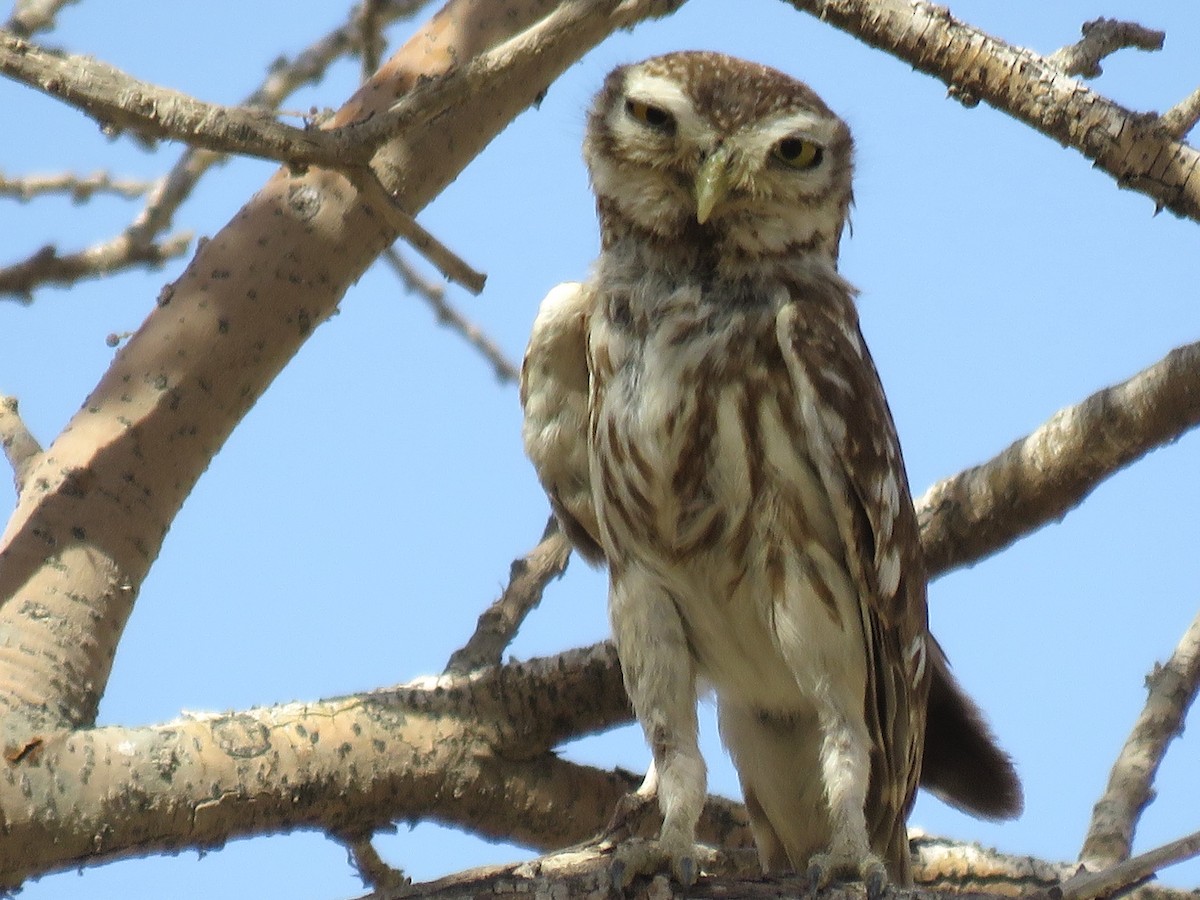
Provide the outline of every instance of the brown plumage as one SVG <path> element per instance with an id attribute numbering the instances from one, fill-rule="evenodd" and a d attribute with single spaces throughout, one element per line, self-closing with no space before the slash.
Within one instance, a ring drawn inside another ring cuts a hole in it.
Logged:
<path id="1" fill-rule="evenodd" d="M 600 217 L 602 252 L 587 283 L 561 285 L 543 302 L 526 357 L 522 382 L 526 447 L 567 533 L 587 557 L 610 565 L 610 613 L 628 691 L 652 749 L 665 825 L 651 852 L 621 857 L 636 872 L 666 865 L 685 884 L 696 877 L 695 826 L 705 794 L 705 768 L 696 743 L 697 681 L 715 688 L 722 734 L 737 767 L 764 869 L 809 871 L 819 885 L 839 876 L 862 877 L 876 893 L 887 879 L 911 882 L 906 824 L 925 759 L 934 761 L 925 781 L 947 799 L 982 815 L 1006 817 L 1021 807 L 1017 778 L 971 703 L 955 684 L 927 624 L 924 565 L 898 439 L 874 365 L 859 330 L 853 289 L 836 271 L 838 245 L 851 201 L 852 143 L 848 129 L 807 86 L 773 69 L 711 53 L 675 53 L 611 72 L 590 113 L 585 149 Z M 977 763 L 987 774 L 980 788 L 967 775 Z"/>

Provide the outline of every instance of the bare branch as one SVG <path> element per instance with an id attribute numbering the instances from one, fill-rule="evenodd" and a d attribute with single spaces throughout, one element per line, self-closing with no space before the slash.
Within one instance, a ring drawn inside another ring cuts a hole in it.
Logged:
<path id="1" fill-rule="evenodd" d="M 457 331 L 488 360 L 494 369 L 497 380 L 503 383 L 516 383 L 519 377 L 519 368 L 507 358 L 502 349 L 485 333 L 445 299 L 445 293 L 441 285 L 431 282 L 414 269 L 394 247 L 384 251 L 383 257 L 410 290 L 432 307 L 439 323 L 450 327 Z"/>
<path id="2" fill-rule="evenodd" d="M 1040 54 L 1004 42 L 954 18 L 944 6 L 907 0 L 785 0 L 793 6 L 811 14 L 943 81 L 961 100 L 984 101 L 1064 145 L 1073 147 L 1116 180 L 1120 187 L 1138 191 L 1154 199 L 1157 208 L 1200 222 L 1200 152 L 1176 140 L 1160 123 L 1158 115 L 1136 114 L 1078 83 Z"/>
<path id="3" fill-rule="evenodd" d="M 350 862 L 364 884 L 377 892 L 404 892 L 406 888 L 412 884 L 412 880 L 401 870 L 391 866 L 383 860 L 373 842 L 371 834 L 344 833 L 333 835 L 346 846 Z"/>
<path id="4" fill-rule="evenodd" d="M 1200 119 L 1200 87 L 1177 104 L 1161 117 L 1160 123 L 1166 131 L 1180 141 L 1184 140 Z"/>
<path id="5" fill-rule="evenodd" d="M 990 461 L 934 484 L 916 503 L 930 576 L 978 561 L 1052 520 L 1057 520 L 1081 502 L 1101 481 L 1146 453 L 1173 440 L 1200 423 L 1200 342 L 1174 349 L 1164 359 L 1125 382 L 1101 390 L 1077 405 L 1060 410 L 1049 421 Z"/>
<path id="6" fill-rule="evenodd" d="M 1101 60 L 1120 49 L 1133 48 L 1145 51 L 1157 51 L 1162 49 L 1165 32 L 1149 29 L 1136 23 L 1102 18 L 1084 23 L 1081 29 L 1083 38 L 1075 44 L 1065 46 L 1047 57 L 1047 62 L 1069 75 L 1079 75 L 1091 79 L 1102 75 Z"/>
<path id="7" fill-rule="evenodd" d="M 352 20 L 323 36 L 290 60 L 282 57 L 273 64 L 265 81 L 242 102 L 247 106 L 275 109 L 287 97 L 301 86 L 319 80 L 334 61 L 355 49 L 357 28 Z M 198 182 L 211 167 L 227 158 L 227 154 L 190 147 L 185 150 L 126 234 L 135 243 L 148 243 L 170 226 L 179 207 L 191 194 Z M 429 0 L 385 0 L 376 6 L 379 18 L 387 23 L 411 15 Z"/>
<path id="8" fill-rule="evenodd" d="M 72 253 L 62 254 L 53 246 L 44 247 L 22 261 L 0 268 L 0 296 L 13 295 L 24 302 L 30 302 L 34 288 L 48 284 L 72 284 L 84 278 L 110 274 L 129 268 L 140 266 L 158 266 L 185 253 L 191 241 L 191 232 L 184 232 L 157 243 L 140 244 L 123 234 L 103 243 Z"/>
<path id="9" fill-rule="evenodd" d="M 452 654 L 445 670 L 449 673 L 467 673 L 489 665 L 499 664 L 503 655 L 528 613 L 540 603 L 544 589 L 552 579 L 560 577 L 566 569 L 571 550 L 570 542 L 559 528 L 557 518 L 551 514 L 541 540 L 537 546 L 524 557 L 512 563 L 508 585 L 500 597 L 479 618 L 475 632 L 464 646 Z"/>
<path id="10" fill-rule="evenodd" d="M 963 897 L 1045 897 L 1070 870 L 1070 866 L 1002 854 L 991 850 L 924 835 L 909 841 L 914 855 L 914 888 L 889 887 L 897 900 L 950 900 Z M 591 845 L 571 848 L 524 863 L 479 868 L 411 887 L 403 896 L 410 900 L 503 900 L 514 897 L 552 897 L 567 900 L 609 896 L 614 892 L 610 879 L 611 856 Z M 718 855 L 715 870 L 687 891 L 687 896 L 705 900 L 735 897 L 747 900 L 776 900 L 781 897 L 807 897 L 813 894 L 803 876 L 761 877 L 754 853 L 734 851 Z M 662 877 L 634 882 L 625 894 L 632 900 L 676 900 L 683 895 Z M 860 885 L 838 884 L 823 890 L 821 896 L 830 900 L 857 900 L 863 895 Z M 1155 892 L 1155 900 L 1191 900 L 1193 893 L 1165 888 Z M 394 900 L 401 894 L 372 894 L 371 900 Z"/>
<path id="11" fill-rule="evenodd" d="M 1061 893 L 1051 893 L 1055 900 L 1093 900 L 1100 897 L 1118 896 L 1124 890 L 1144 882 L 1163 869 L 1200 855 L 1200 830 L 1188 836 L 1112 866 L 1100 872 L 1081 871 L 1061 886 Z"/>
<path id="12" fill-rule="evenodd" d="M 346 171 L 353 183 L 377 212 L 383 216 L 395 232 L 421 254 L 448 279 L 461 285 L 476 295 L 482 292 L 486 279 L 485 275 L 475 270 L 418 223 L 384 187 L 372 169 L 368 166 Z"/>
<path id="13" fill-rule="evenodd" d="M 6 196 L 25 202 L 43 194 L 68 193 L 76 204 L 85 202 L 96 194 L 109 193 L 132 199 L 148 193 L 156 187 L 159 182 L 116 178 L 105 172 L 97 172 L 90 175 L 59 174 L 49 175 L 28 175 L 14 179 L 6 178 L 0 171 L 0 197 Z"/>
<path id="14" fill-rule="evenodd" d="M 1196 616 L 1165 665 L 1157 665 L 1147 678 L 1149 693 L 1146 704 L 1114 765 L 1104 794 L 1095 806 L 1080 858 L 1092 870 L 1104 869 L 1129 858 L 1138 819 L 1153 798 L 1152 784 L 1170 742 L 1182 733 L 1186 716 L 1200 688 L 1200 615 Z"/>
<path id="15" fill-rule="evenodd" d="M 78 2 L 78 0 L 17 0 L 12 15 L 2 28 L 21 37 L 28 37 L 37 32 L 53 29 L 58 14 L 63 7 Z"/>
<path id="16" fill-rule="evenodd" d="M 363 0 L 353 17 L 358 28 L 363 81 L 369 78 L 379 66 L 384 48 L 383 28 L 384 22 L 382 12 L 383 0 Z"/>
<path id="17" fill-rule="evenodd" d="M 42 448 L 20 417 L 17 397 L 0 395 L 0 444 L 13 470 L 14 482 L 16 492 L 19 496 L 24 489 L 28 474 L 42 453 Z"/>
<path id="18" fill-rule="evenodd" d="M 211 150 L 239 153 L 301 165 L 318 164 L 336 168 L 367 162 L 373 148 L 350 145 L 316 129 L 297 128 L 280 123 L 269 110 L 208 104 L 180 92 L 138 80 L 107 64 L 88 57 L 55 53 L 0 31 L 0 72 L 76 107 L 98 121 L 105 130 L 128 128 L 146 137 L 175 139 Z"/>

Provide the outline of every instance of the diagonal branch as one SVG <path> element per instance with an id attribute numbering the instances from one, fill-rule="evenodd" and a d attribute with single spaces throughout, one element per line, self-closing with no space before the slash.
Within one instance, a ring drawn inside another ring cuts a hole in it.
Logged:
<path id="1" fill-rule="evenodd" d="M 449 673 L 467 673 L 489 665 L 496 665 L 530 611 L 540 603 L 544 589 L 552 579 L 560 577 L 566 569 L 571 549 L 569 541 L 559 528 L 557 518 L 551 514 L 539 544 L 524 557 L 512 563 L 509 582 L 502 594 L 479 618 L 475 632 L 464 646 L 453 653 L 445 669 Z"/>
<path id="2" fill-rule="evenodd" d="M 1046 57 L 1002 41 L 953 17 L 943 5 L 905 0 L 785 0 L 793 6 L 827 22 L 943 81 L 957 97 L 983 101 L 1064 145 L 1073 147 L 1116 180 L 1120 187 L 1132 189 L 1153 198 L 1157 207 L 1200 223 L 1200 152 L 1182 143 L 1152 114 L 1134 113 L 1071 78 Z"/>
<path id="3" fill-rule="evenodd" d="M 1124 861 L 1098 872 L 1082 871 L 1065 882 L 1058 893 L 1052 895 L 1055 900 L 1092 900 L 1096 898 L 1121 896 L 1125 890 L 1145 882 L 1163 869 L 1200 855 L 1200 831 Z"/>
<path id="4" fill-rule="evenodd" d="M 1074 508 L 1104 479 L 1150 451 L 1172 441 L 1200 422 L 1200 342 L 1174 349 L 1164 359 L 1122 383 L 1101 390 L 1079 404 L 1059 411 L 1049 421 L 990 461 L 939 482 L 916 501 L 930 576 L 939 575 L 982 559 Z"/>
<path id="5" fill-rule="evenodd" d="M 1147 678 L 1148 692 L 1147 702 L 1114 765 L 1104 794 L 1096 804 L 1080 858 L 1090 869 L 1105 869 L 1129 858 L 1138 819 L 1153 798 L 1153 782 L 1169 744 L 1182 733 L 1186 716 L 1200 689 L 1200 614 L 1190 625 L 1168 661 L 1162 666 L 1157 665 Z"/>
<path id="6" fill-rule="evenodd" d="M 515 384 L 519 378 L 519 369 L 505 354 L 495 341 L 446 300 L 443 285 L 426 280 L 395 248 L 390 248 L 383 253 L 383 258 L 404 283 L 407 289 L 425 301 L 433 310 L 439 323 L 447 326 L 456 331 L 491 364 L 498 382 Z"/>

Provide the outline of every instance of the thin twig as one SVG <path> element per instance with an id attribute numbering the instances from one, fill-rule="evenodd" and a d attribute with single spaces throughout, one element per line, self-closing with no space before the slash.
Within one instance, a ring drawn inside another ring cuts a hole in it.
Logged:
<path id="1" fill-rule="evenodd" d="M 433 310 L 439 323 L 454 329 L 470 344 L 483 355 L 493 368 L 497 380 L 502 383 L 515 383 L 519 378 L 519 369 L 492 339 L 445 299 L 445 292 L 441 284 L 430 281 L 408 263 L 400 252 L 393 247 L 384 251 L 383 257 L 405 284 L 406 288 L 425 301 Z"/>
<path id="2" fill-rule="evenodd" d="M 167 238 L 160 242 L 142 245 L 130 240 L 125 234 L 77 252 L 62 254 L 52 245 L 45 246 L 23 260 L 0 269 L 0 296 L 10 295 L 25 303 L 31 302 L 33 288 L 47 284 L 72 284 L 84 278 L 101 276 L 136 266 L 158 266 L 186 252 L 191 240 L 191 233 L 185 232 Z"/>
<path id="3" fill-rule="evenodd" d="M 1083 38 L 1074 44 L 1063 47 L 1048 56 L 1046 61 L 1069 75 L 1078 75 L 1089 79 L 1098 77 L 1103 73 L 1099 61 L 1121 49 L 1132 48 L 1147 51 L 1161 51 L 1165 37 L 1165 32 L 1149 29 L 1137 23 L 1101 18 L 1084 23 L 1081 29 Z"/>
<path id="4" fill-rule="evenodd" d="M 42 453 L 42 448 L 20 417 L 18 400 L 11 396 L 0 395 L 0 444 L 9 463 L 13 470 L 14 486 L 18 496 L 22 493 L 29 473 Z"/>
<path id="5" fill-rule="evenodd" d="M 487 276 L 475 270 L 418 223 L 410 214 L 403 210 L 369 167 L 362 167 L 346 173 L 367 202 L 386 219 L 393 230 L 419 252 L 447 278 L 477 295 L 482 292 Z"/>
<path id="6" fill-rule="evenodd" d="M 1095 898 L 1112 896 L 1125 889 L 1146 881 L 1163 869 L 1200 855 L 1200 830 L 1187 836 L 1098 872 L 1082 871 L 1064 883 L 1059 890 L 1051 891 L 1051 896 L 1057 900 L 1095 900 Z"/>
<path id="7" fill-rule="evenodd" d="M 96 172 L 90 175 L 78 175 L 66 173 L 47 175 L 28 175 L 13 179 L 6 178 L 0 171 L 0 195 L 26 202 L 40 195 L 62 193 L 69 193 L 73 202 L 84 203 L 96 194 L 114 194 L 130 199 L 147 194 L 157 186 L 159 182 L 116 178 L 105 172 Z"/>
<path id="8" fill-rule="evenodd" d="M 1114 765 L 1104 794 L 1095 806 L 1088 832 L 1079 858 L 1091 869 L 1107 868 L 1129 857 L 1138 819 L 1153 798 L 1153 782 L 1170 742 L 1182 733 L 1185 718 L 1200 688 L 1200 615 L 1196 615 L 1167 662 L 1156 666 L 1146 680 L 1149 691 L 1147 701 Z"/>
<path id="9" fill-rule="evenodd" d="M 382 0 L 364 0 L 354 15 L 358 28 L 361 59 L 362 80 L 366 81 L 379 67 L 385 44 L 383 36 L 384 21 L 381 12 L 383 4 Z"/>
<path id="10" fill-rule="evenodd" d="M 412 883 L 412 879 L 404 874 L 402 870 L 394 867 L 383 860 L 373 842 L 371 834 L 355 834 L 334 832 L 332 836 L 342 843 L 347 849 L 349 861 L 365 885 L 378 894 L 385 894 L 391 896 L 390 892 L 401 892 Z"/>
<path id="11" fill-rule="evenodd" d="M 497 665 L 525 618 L 541 601 L 544 589 L 550 581 L 561 576 L 566 569 L 571 549 L 570 542 L 560 530 L 555 516 L 551 514 L 539 544 L 525 556 L 512 562 L 509 582 L 503 593 L 479 618 L 475 632 L 464 646 L 453 653 L 446 667 L 446 673 L 465 674 L 489 665 Z"/>
<path id="12" fill-rule="evenodd" d="M 1160 123 L 1165 130 L 1178 140 L 1184 140 L 1200 119 L 1200 88 L 1197 89 L 1165 113 L 1160 119 Z"/>
<path id="13" fill-rule="evenodd" d="M 78 0 L 17 0 L 12 14 L 3 28 L 21 37 L 27 37 L 37 32 L 49 30 L 55 27 L 57 15 L 63 7 L 78 2 Z"/>
<path id="14" fill-rule="evenodd" d="M 1200 422 L 1200 346 L 1200 342 L 1174 349 L 1163 359 L 1123 383 L 1103 389 L 1077 405 L 1060 410 L 1044 424 L 988 462 L 934 484 L 916 503 L 930 575 L 939 574 L 979 561 L 1047 523 L 1061 518 L 1110 475 L 1152 450 L 1174 440 Z"/>

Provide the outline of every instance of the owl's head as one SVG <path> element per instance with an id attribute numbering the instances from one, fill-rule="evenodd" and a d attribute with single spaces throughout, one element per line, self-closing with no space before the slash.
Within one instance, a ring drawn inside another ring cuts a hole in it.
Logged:
<path id="1" fill-rule="evenodd" d="M 613 70 L 591 108 L 584 147 L 606 243 L 630 233 L 671 241 L 704 240 L 723 254 L 751 260 L 814 251 L 834 259 L 852 198 L 852 141 L 848 128 L 806 84 L 769 67 L 711 52 L 676 52 Z"/>

